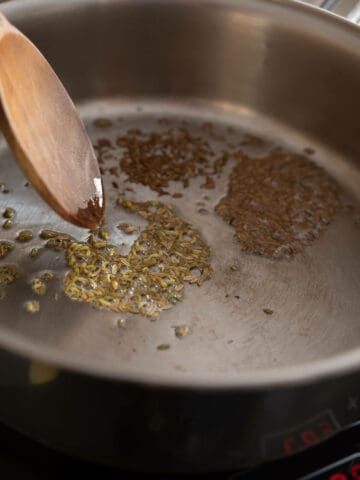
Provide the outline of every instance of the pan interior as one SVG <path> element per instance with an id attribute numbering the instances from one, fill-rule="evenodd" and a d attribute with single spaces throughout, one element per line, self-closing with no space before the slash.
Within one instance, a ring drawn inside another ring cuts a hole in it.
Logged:
<path id="1" fill-rule="evenodd" d="M 343 187 L 354 209 L 337 215 L 335 220 L 312 245 L 289 261 L 276 261 L 241 252 L 240 245 L 234 238 L 233 229 L 214 213 L 214 207 L 226 191 L 231 162 L 216 181 L 216 188 L 211 190 L 201 188 L 202 179 L 193 179 L 186 190 L 172 183 L 171 192 L 182 191 L 183 198 L 161 197 L 147 187 L 124 182 L 126 175 L 116 179 L 106 173 L 104 180 L 107 197 L 107 222 L 113 242 L 132 242 L 124 237 L 120 238 L 116 225 L 122 222 L 134 222 L 134 217 L 115 205 L 117 194 L 132 186 L 135 192 L 126 192 L 127 198 L 139 200 L 159 199 L 173 206 L 184 219 L 197 226 L 212 252 L 211 261 L 215 274 L 200 287 L 186 284 L 184 299 L 173 308 L 163 312 L 155 323 L 140 316 L 96 310 L 85 304 L 71 301 L 62 293 L 62 282 L 66 270 L 63 254 L 46 251 L 35 259 L 29 258 L 29 251 L 43 243 L 37 235 L 44 228 L 73 234 L 77 239 L 85 239 L 89 232 L 67 224 L 49 209 L 26 182 L 3 142 L 1 146 L 1 179 L 11 191 L 7 194 L 0 193 L 0 212 L 9 206 L 17 210 L 13 229 L 1 231 L 0 239 L 12 241 L 19 230 L 30 229 L 34 235 L 33 240 L 25 244 L 16 243 L 16 247 L 2 263 L 16 264 L 20 272 L 19 280 L 7 289 L 5 297 L 0 303 L 0 332 L 12 332 L 33 344 L 36 348 L 49 347 L 59 354 L 98 363 L 112 371 L 134 371 L 150 376 L 153 372 L 170 378 L 174 376 L 198 378 L 202 375 L 232 377 L 245 370 L 289 366 L 324 358 L 356 348 L 360 341 L 360 323 L 358 317 L 360 306 L 360 250 L 360 226 L 355 223 L 359 202 L 352 191 L 360 173 L 344 159 L 276 124 L 253 116 L 246 110 L 230 110 L 223 105 L 140 99 L 130 101 L 119 98 L 99 101 L 83 102 L 79 109 L 94 143 L 100 138 L 114 139 L 120 134 L 137 127 L 145 131 L 163 131 L 170 126 L 185 126 L 195 136 L 200 135 L 209 141 L 215 151 L 220 152 L 224 145 L 202 129 L 204 123 L 212 122 L 215 131 L 229 142 L 239 142 L 248 133 L 260 134 L 267 140 L 261 145 L 255 143 L 243 148 L 251 155 L 261 155 L 277 144 L 301 153 L 305 147 L 315 148 L 314 160 L 327 168 Z M 35 298 L 31 291 L 30 282 L 38 273 L 49 269 L 56 274 L 45 296 L 39 298 L 41 306 L 39 313 L 31 315 L 24 310 L 24 301 Z M 173 327 L 186 324 L 191 333 L 183 339 L 176 338 Z M 110 119 L 113 125 L 105 129 L 94 127 L 94 120 L 100 117 Z M 170 344 L 170 349 L 161 352 L 157 349 L 158 344 Z M 119 317 L 126 319 L 123 329 L 116 326 Z M 266 316 L 263 308 L 271 308 L 274 313 Z M 119 190 L 112 186 L 114 179 L 120 186 Z"/>

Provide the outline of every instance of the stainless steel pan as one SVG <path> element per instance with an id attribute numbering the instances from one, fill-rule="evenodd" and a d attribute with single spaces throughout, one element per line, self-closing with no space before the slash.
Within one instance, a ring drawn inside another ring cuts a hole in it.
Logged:
<path id="1" fill-rule="evenodd" d="M 181 199 L 170 201 L 183 217 L 198 225 L 213 251 L 214 277 L 201 288 L 186 286 L 185 300 L 154 323 L 142 318 L 129 318 L 121 331 L 114 326 L 117 315 L 72 302 L 59 293 L 65 268 L 63 257 L 45 254 L 34 262 L 28 255 L 29 248 L 40 243 L 36 234 L 32 243 L 17 248 L 7 260 L 17 264 L 22 275 L 0 303 L 0 384 L 0 420 L 42 441 L 71 453 L 94 460 L 143 470 L 187 472 L 234 469 L 291 454 L 328 438 L 360 417 L 355 401 L 360 392 L 360 229 L 355 220 L 359 204 L 360 164 L 360 30 L 341 18 L 290 0 L 113 1 L 79 0 L 74 1 L 16 0 L 2 6 L 3 13 L 37 44 L 53 65 L 76 102 L 94 141 L 105 134 L 93 127 L 95 117 L 111 117 L 114 126 L 105 135 L 113 136 L 134 126 L 146 129 L 160 129 L 159 118 L 166 117 L 174 124 L 185 120 L 195 133 L 203 121 L 211 121 L 221 133 L 232 127 L 235 140 L 249 132 L 266 138 L 265 150 L 275 144 L 300 151 L 309 146 L 315 150 L 314 159 L 339 180 L 355 210 L 339 215 L 319 240 L 291 262 L 277 262 L 241 253 L 231 228 L 212 213 L 201 215 L 196 202 L 204 201 L 209 212 L 226 190 L 226 171 L 206 201 L 203 192 L 194 181 Z M 29 188 L 2 140 L 0 147 L 1 179 L 12 192 L 0 195 L 0 210 L 9 205 L 17 210 L 15 229 L 1 232 L 0 239 L 13 239 L 14 232 L 27 227 L 37 233 L 44 227 L 72 233 L 80 240 L 86 233 L 61 221 Z M 22 305 L 28 298 L 30 276 L 45 268 L 55 270 L 57 277 L 36 315 L 28 316 Z M 111 231 L 126 215 L 113 205 L 117 194 L 111 187 L 111 178 L 106 178 L 108 219 Z M 192 332 L 185 340 L 175 339 L 173 326 L 187 322 Z M 156 198 L 152 191 L 137 187 L 134 199 Z M 171 343 L 170 351 L 157 351 L 159 343 Z M 269 319 L 262 310 L 270 306 L 275 312 Z M 228 267 L 235 263 L 240 267 L 235 275 Z"/>

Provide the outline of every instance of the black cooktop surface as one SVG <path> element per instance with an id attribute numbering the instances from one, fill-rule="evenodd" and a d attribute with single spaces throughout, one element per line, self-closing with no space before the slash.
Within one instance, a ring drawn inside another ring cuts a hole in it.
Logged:
<path id="1" fill-rule="evenodd" d="M 145 473 L 141 475 L 84 462 L 54 451 L 30 440 L 2 425 L 0 427 L 0 473 L 4 478 L 33 479 L 64 479 L 68 475 L 97 475 L 102 479 L 131 479 L 139 478 L 145 480 L 164 478 L 179 479 L 184 478 L 188 479 L 219 480 L 226 479 L 233 480 L 276 479 L 296 480 L 300 479 L 355 480 L 360 479 L 360 422 L 321 445 L 312 448 L 296 456 L 257 468 L 249 471 L 189 476 L 184 477 L 171 475 L 163 476 Z"/>

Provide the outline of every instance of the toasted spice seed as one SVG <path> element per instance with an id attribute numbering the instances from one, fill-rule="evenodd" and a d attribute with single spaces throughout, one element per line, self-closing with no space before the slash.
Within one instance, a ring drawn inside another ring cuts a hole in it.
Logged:
<path id="1" fill-rule="evenodd" d="M 123 328 L 125 324 L 125 319 L 123 318 L 119 318 L 117 321 L 117 327 L 119 328 Z"/>
<path id="2" fill-rule="evenodd" d="M 258 254 L 272 258 L 288 258 L 301 251 L 318 237 L 320 233 L 333 219 L 341 207 L 340 190 L 336 182 L 321 168 L 304 156 L 278 151 L 261 158 L 250 158 L 239 151 L 238 161 L 230 176 L 227 195 L 214 208 L 235 230 L 235 234 L 241 245 L 242 251 Z"/>
<path id="3" fill-rule="evenodd" d="M 51 238 L 46 242 L 45 247 L 51 249 L 52 249 L 56 251 L 60 251 L 67 247 L 71 242 L 71 240 L 64 239 L 58 238 Z"/>
<path id="4" fill-rule="evenodd" d="M 5 266 L 0 266 L 0 287 L 3 286 L 9 285 L 13 283 L 14 283 L 18 276 L 18 274 L 17 270 L 15 266 L 7 265 Z"/>
<path id="5" fill-rule="evenodd" d="M 157 350 L 162 351 L 164 351 L 170 349 L 170 344 L 162 343 L 164 344 L 161 344 L 157 346 Z"/>
<path id="6" fill-rule="evenodd" d="M 42 230 L 39 235 L 42 239 L 46 240 L 50 239 L 69 240 L 72 238 L 69 234 L 57 232 L 56 231 L 48 230 L 44 229 L 46 230 Z"/>
<path id="7" fill-rule="evenodd" d="M 172 197 L 175 198 L 182 198 L 183 196 L 183 194 L 179 192 L 177 192 L 173 194 Z"/>
<path id="8" fill-rule="evenodd" d="M 106 128 L 112 126 L 112 121 L 106 118 L 98 118 L 94 120 L 94 126 L 98 128 Z"/>
<path id="9" fill-rule="evenodd" d="M 35 294 L 40 295 L 44 295 L 46 291 L 46 285 L 43 280 L 39 279 L 40 278 L 36 278 L 32 280 L 32 290 Z"/>
<path id="10" fill-rule="evenodd" d="M 9 219 L 13 218 L 15 215 L 15 210 L 11 208 L 6 208 L 3 214 L 3 217 Z"/>
<path id="11" fill-rule="evenodd" d="M 139 228 L 133 225 L 130 225 L 126 223 L 122 223 L 118 225 L 117 228 L 121 230 L 126 234 L 131 234 L 135 233 L 138 229 Z"/>
<path id="12" fill-rule="evenodd" d="M 31 258 L 35 258 L 39 255 L 40 251 L 40 248 L 32 248 L 30 251 L 29 255 Z"/>
<path id="13" fill-rule="evenodd" d="M 238 266 L 236 265 L 231 265 L 230 268 L 231 271 L 238 271 Z"/>
<path id="14" fill-rule="evenodd" d="M 20 232 L 19 232 L 17 236 L 17 240 L 20 242 L 26 242 L 30 241 L 33 237 L 33 235 L 31 231 L 29 230 L 25 230 Z"/>
<path id="15" fill-rule="evenodd" d="M 53 279 L 54 278 L 54 274 L 51 272 L 44 272 L 41 276 L 40 278 L 44 281 L 49 281 Z"/>
<path id="16" fill-rule="evenodd" d="M 188 326 L 184 325 L 180 325 L 182 326 L 176 326 L 175 329 L 175 333 L 176 337 L 181 339 L 182 338 L 187 335 L 188 335 L 190 330 Z"/>
<path id="17" fill-rule="evenodd" d="M 5 241 L 0 241 L 0 259 L 2 259 L 4 258 L 13 250 L 14 246 L 11 242 Z"/>
<path id="18" fill-rule="evenodd" d="M 272 315 L 274 312 L 272 309 L 268 308 L 264 308 L 263 311 L 264 313 L 268 315 Z"/>
<path id="19" fill-rule="evenodd" d="M 108 240 L 109 238 L 109 232 L 106 228 L 102 227 L 100 228 L 99 229 L 98 234 L 99 238 L 103 239 L 104 240 Z"/>
<path id="20" fill-rule="evenodd" d="M 30 301 L 26 301 L 24 306 L 26 311 L 29 313 L 35 313 L 39 312 L 40 308 L 40 303 L 36 300 L 28 300 Z"/>
<path id="21" fill-rule="evenodd" d="M 87 302 L 98 308 L 103 307 L 118 312 L 129 312 L 145 315 L 153 319 L 157 318 L 161 311 L 170 308 L 183 298 L 184 282 L 201 285 L 212 273 L 209 262 L 210 250 L 200 237 L 195 228 L 178 217 L 172 208 L 159 202 L 132 202 L 120 196 L 117 203 L 127 209 L 140 215 L 148 221 L 148 225 L 140 234 L 127 255 L 121 255 L 117 248 L 103 240 L 97 241 L 92 233 L 86 242 L 70 241 L 62 246 L 66 256 L 67 264 L 71 268 L 64 281 L 65 293 L 74 300 Z"/>
<path id="22" fill-rule="evenodd" d="M 4 221 L 2 225 L 3 229 L 10 229 L 12 227 L 13 223 L 14 222 L 10 219 L 8 219 Z"/>

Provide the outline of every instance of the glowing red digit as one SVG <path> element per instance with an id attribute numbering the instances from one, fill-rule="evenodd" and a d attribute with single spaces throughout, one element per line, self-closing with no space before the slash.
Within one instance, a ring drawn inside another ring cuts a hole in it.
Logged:
<path id="1" fill-rule="evenodd" d="M 321 432 L 324 437 L 331 436 L 333 433 L 333 428 L 329 421 L 324 421 L 320 423 Z"/>
<path id="2" fill-rule="evenodd" d="M 354 464 L 351 468 L 350 472 L 351 474 L 352 479 L 356 480 L 360 480 L 360 464 Z"/>
<path id="3" fill-rule="evenodd" d="M 319 442 L 319 439 L 315 432 L 311 431 L 303 431 L 301 435 L 303 443 L 306 445 L 311 445 L 315 443 Z"/>
<path id="4" fill-rule="evenodd" d="M 329 480 L 347 480 L 347 476 L 344 474 L 340 473 L 337 473 L 333 474 L 330 478 L 329 476 Z"/>
<path id="5" fill-rule="evenodd" d="M 283 445 L 284 449 L 287 454 L 291 454 L 293 451 L 293 444 L 292 446 L 293 438 L 291 437 L 289 437 L 284 440 Z"/>

